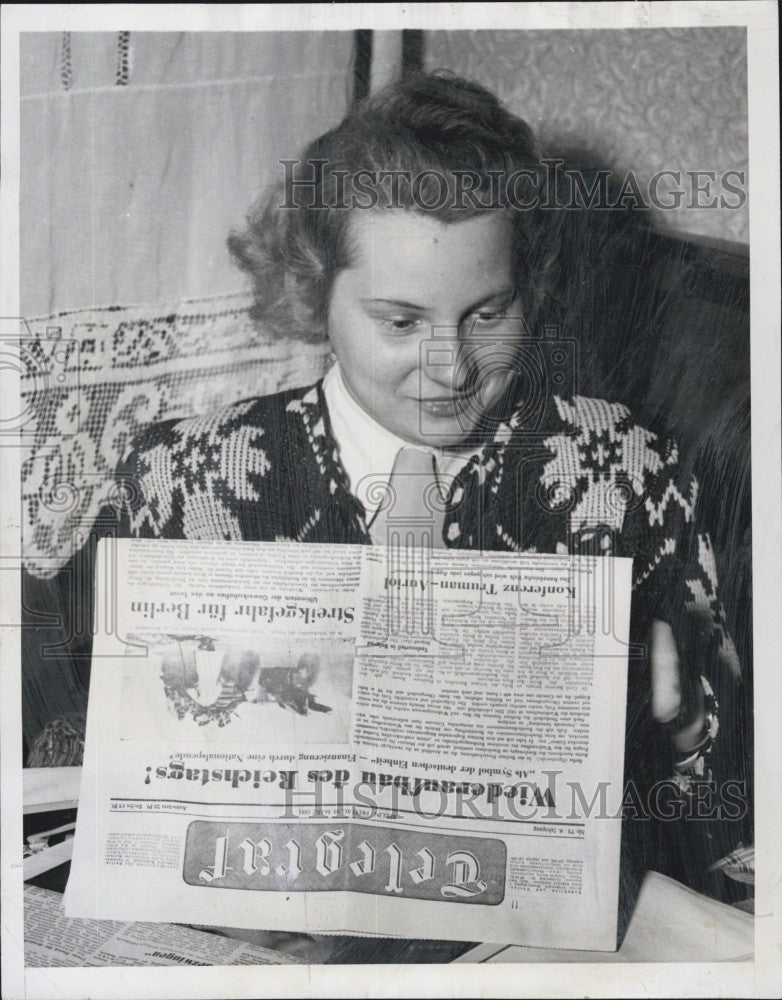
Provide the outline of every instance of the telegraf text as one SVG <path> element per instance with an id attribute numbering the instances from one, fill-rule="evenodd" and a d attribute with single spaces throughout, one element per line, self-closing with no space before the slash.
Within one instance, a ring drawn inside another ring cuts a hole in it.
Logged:
<path id="1" fill-rule="evenodd" d="M 495 837 L 483 838 L 400 829 L 385 829 L 376 825 L 356 823 L 346 826 L 323 823 L 225 823 L 194 821 L 188 827 L 183 872 L 184 881 L 191 885 L 273 892 L 346 891 L 441 901 L 498 905 L 504 899 L 507 856 L 505 841 Z"/>

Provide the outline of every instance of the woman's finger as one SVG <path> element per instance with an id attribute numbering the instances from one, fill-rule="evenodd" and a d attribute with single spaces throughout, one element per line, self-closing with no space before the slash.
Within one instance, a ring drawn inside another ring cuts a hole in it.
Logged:
<path id="1" fill-rule="evenodd" d="M 679 666 L 679 658 L 675 640 L 671 627 L 666 623 L 656 619 L 652 621 L 651 638 L 651 658 L 652 716 L 660 723 L 672 722 L 680 712 L 682 699 Z"/>
<path id="2" fill-rule="evenodd" d="M 694 685 L 694 695 L 696 699 L 696 704 L 692 706 L 692 721 L 684 728 L 680 730 L 672 738 L 674 746 L 681 752 L 685 754 L 692 750 L 702 742 L 704 736 L 705 704 L 703 685 L 699 682 Z"/>
<path id="3" fill-rule="evenodd" d="M 702 739 L 705 716 L 703 687 L 699 682 L 693 685 L 695 704 L 683 706 L 679 654 L 670 624 L 655 619 L 652 624 L 651 670 L 652 676 L 652 715 L 660 723 L 671 723 L 686 708 L 687 725 L 672 735 L 673 744 L 679 751 L 684 753 L 697 746 Z"/>

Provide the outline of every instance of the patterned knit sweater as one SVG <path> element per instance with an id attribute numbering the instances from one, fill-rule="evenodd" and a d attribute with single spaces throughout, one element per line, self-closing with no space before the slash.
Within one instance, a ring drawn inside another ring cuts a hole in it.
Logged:
<path id="1" fill-rule="evenodd" d="M 532 423 L 520 409 L 498 425 L 491 441 L 478 448 L 449 487 L 443 539 L 449 548 L 538 553 L 613 555 L 633 558 L 632 640 L 641 655 L 631 656 L 628 716 L 628 758 L 630 770 L 659 780 L 673 772 L 673 751 L 650 720 L 648 658 L 644 653 L 652 618 L 671 623 L 681 658 L 685 696 L 700 680 L 706 695 L 707 719 L 713 737 L 718 726 L 712 683 L 739 675 L 739 664 L 718 596 L 714 556 L 708 535 L 697 526 L 697 481 L 682 471 L 676 445 L 634 423 L 626 407 L 596 399 L 551 397 Z M 132 499 L 122 532 L 134 537 L 321 542 L 371 544 L 365 509 L 349 488 L 320 384 L 236 403 L 204 416 L 152 425 L 141 437 L 120 474 Z M 681 788 L 709 774 L 708 749 L 674 773 Z"/>

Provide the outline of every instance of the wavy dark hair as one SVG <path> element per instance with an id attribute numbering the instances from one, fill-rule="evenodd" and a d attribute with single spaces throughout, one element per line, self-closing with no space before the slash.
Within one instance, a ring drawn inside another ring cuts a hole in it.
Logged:
<path id="1" fill-rule="evenodd" d="M 495 96 L 480 85 L 444 72 L 413 74 L 355 105 L 340 124 L 311 143 L 299 157 L 296 178 L 312 178 L 310 185 L 277 183 L 251 207 L 244 231 L 231 233 L 228 243 L 233 258 L 252 279 L 254 298 L 251 316 L 267 330 L 280 336 L 313 341 L 325 340 L 328 303 L 334 276 L 351 263 L 350 217 L 344 195 L 345 177 L 349 184 L 360 175 L 377 177 L 382 172 L 408 172 L 415 184 L 399 184 L 397 191 L 375 184 L 373 210 L 399 209 L 426 212 L 449 224 L 492 209 L 507 212 L 513 221 L 515 280 L 528 328 L 533 330 L 545 292 L 544 272 L 556 255 L 558 241 L 551 213 L 519 205 L 540 205 L 541 152 L 528 123 L 506 110 Z"/>

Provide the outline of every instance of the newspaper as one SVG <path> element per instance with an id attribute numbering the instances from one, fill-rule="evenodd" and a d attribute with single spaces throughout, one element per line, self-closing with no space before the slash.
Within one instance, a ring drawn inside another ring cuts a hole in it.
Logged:
<path id="1" fill-rule="evenodd" d="M 631 560 L 560 556 L 470 553 L 342 545 L 113 540 L 99 544 L 96 627 L 85 755 L 74 855 L 65 901 L 68 915 L 104 919 L 183 922 L 318 933 L 374 934 L 605 950 L 616 948 L 616 936 Z"/>
<path id="2" fill-rule="evenodd" d="M 61 894 L 39 887 L 26 885 L 24 894 L 25 940 L 25 965 L 34 967 L 160 966 L 183 965 L 195 966 L 238 965 L 304 964 L 304 959 L 215 934 L 186 927 L 158 923 L 150 924 L 75 919 L 64 916 Z"/>

